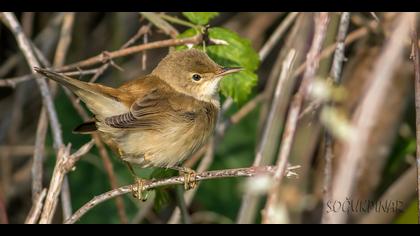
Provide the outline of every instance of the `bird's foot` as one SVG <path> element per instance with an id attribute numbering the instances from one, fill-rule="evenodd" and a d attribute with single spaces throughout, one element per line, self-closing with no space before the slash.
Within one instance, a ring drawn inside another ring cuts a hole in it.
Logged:
<path id="1" fill-rule="evenodd" d="M 133 184 L 132 191 L 132 193 L 133 197 L 142 201 L 146 201 L 148 197 L 149 193 L 149 191 L 145 189 L 146 180 L 144 179 L 139 178 L 135 178 L 135 184 Z"/>
<path id="2" fill-rule="evenodd" d="M 184 175 L 184 188 L 185 190 L 189 190 L 194 189 L 197 185 L 197 173 L 193 170 L 189 168 L 185 167 L 182 167 L 178 170 L 181 172 L 179 173 Z"/>

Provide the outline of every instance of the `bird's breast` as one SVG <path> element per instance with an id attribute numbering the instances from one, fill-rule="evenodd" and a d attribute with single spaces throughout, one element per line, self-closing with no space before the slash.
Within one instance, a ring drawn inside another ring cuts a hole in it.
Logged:
<path id="1" fill-rule="evenodd" d="M 167 167 L 175 166 L 187 158 L 204 144 L 212 133 L 218 116 L 218 107 L 210 103 L 203 103 L 200 109 L 188 111 L 179 112 L 170 119 L 162 123 L 160 129 L 140 132 L 135 130 L 129 131 L 124 135 L 123 140 L 119 140 L 125 153 L 129 156 L 131 160 L 136 160 L 136 157 L 146 157 L 148 165 L 152 166 Z"/>

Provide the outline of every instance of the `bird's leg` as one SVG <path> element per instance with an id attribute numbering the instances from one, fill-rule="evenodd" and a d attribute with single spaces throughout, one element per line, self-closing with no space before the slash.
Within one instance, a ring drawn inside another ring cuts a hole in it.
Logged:
<path id="1" fill-rule="evenodd" d="M 124 161 L 128 168 L 130 173 L 135 180 L 135 183 L 132 188 L 132 194 L 134 198 L 144 201 L 146 201 L 148 197 L 149 193 L 149 191 L 145 191 L 145 186 L 146 180 L 138 177 L 135 172 L 132 166 L 129 162 L 125 161 Z M 120 155 L 121 158 L 123 155 L 123 151 L 122 153 L 121 149 L 117 149 Z"/>
<path id="2" fill-rule="evenodd" d="M 197 173 L 193 170 L 191 168 L 185 167 L 172 167 L 172 169 L 177 170 L 182 174 L 184 175 L 184 189 L 187 190 L 194 189 L 197 185 Z"/>

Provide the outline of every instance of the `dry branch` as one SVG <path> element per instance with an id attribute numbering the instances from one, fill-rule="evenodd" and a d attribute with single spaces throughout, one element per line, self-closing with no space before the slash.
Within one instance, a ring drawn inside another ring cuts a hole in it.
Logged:
<path id="1" fill-rule="evenodd" d="M 43 202 L 46 195 L 47 191 L 46 189 L 43 189 L 39 194 L 35 196 L 32 207 L 25 221 L 25 224 L 36 224 L 40 216 L 43 206 Z"/>
<path id="2" fill-rule="evenodd" d="M 272 174 L 276 171 L 276 167 L 270 166 L 263 167 L 256 167 L 244 168 L 221 170 L 212 171 L 208 171 L 197 174 L 197 181 L 201 181 L 205 180 L 225 178 L 236 177 L 252 177 L 261 174 Z M 134 185 L 127 185 L 110 191 L 95 197 L 75 212 L 73 216 L 64 223 L 69 224 L 73 224 L 78 220 L 87 212 L 99 204 L 105 201 L 120 195 L 131 193 Z M 145 191 L 164 186 L 184 184 L 184 175 L 180 175 L 182 176 L 178 176 L 166 179 L 158 180 L 152 180 L 145 183 L 144 187 Z M 290 166 L 285 174 L 287 176 L 297 176 L 293 171 L 300 167 L 294 166 Z"/>
<path id="3" fill-rule="evenodd" d="M 159 41 L 152 42 L 147 44 L 143 44 L 111 52 L 107 52 L 87 59 L 82 61 L 55 69 L 60 72 L 72 70 L 79 68 L 83 68 L 101 63 L 121 57 L 126 56 L 146 50 L 166 47 L 183 45 L 190 44 L 199 44 L 202 40 L 202 35 L 197 35 L 192 37 L 180 39 L 171 39 Z"/>
<path id="4" fill-rule="evenodd" d="M 56 112 L 53 104 L 51 95 L 47 84 L 45 80 L 35 73 L 34 69 L 32 68 L 41 66 L 36 58 L 31 46 L 31 43 L 24 34 L 22 29 L 16 18 L 13 13 L 7 12 L 0 13 L 1 14 L 8 27 L 12 32 L 16 39 L 18 43 L 18 45 L 25 57 L 27 62 L 31 68 L 32 74 L 33 72 L 37 78 L 38 76 L 37 82 L 43 99 L 43 103 L 47 110 L 48 114 L 50 120 L 53 133 L 54 140 L 54 144 L 57 148 L 62 146 L 63 143 L 61 133 L 61 129 L 58 120 Z"/>
<path id="5" fill-rule="evenodd" d="M 48 192 L 44 203 L 44 207 L 41 215 L 39 223 L 44 224 L 52 223 L 51 222 L 54 215 L 56 206 L 58 202 L 58 197 L 61 190 L 63 180 L 67 173 L 72 170 L 77 160 L 79 160 L 81 156 L 88 152 L 93 145 L 93 140 L 84 145 L 77 151 L 72 155 L 70 155 L 70 145 L 60 148 L 57 158 L 56 165 L 55 165 Z"/>

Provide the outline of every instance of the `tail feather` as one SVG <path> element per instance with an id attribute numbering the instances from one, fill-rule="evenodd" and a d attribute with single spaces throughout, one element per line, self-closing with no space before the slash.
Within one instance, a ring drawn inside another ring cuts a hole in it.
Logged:
<path id="1" fill-rule="evenodd" d="M 76 127 L 73 131 L 73 133 L 82 134 L 89 134 L 93 133 L 97 131 L 97 128 L 94 121 L 89 122 L 83 123 Z"/>
<path id="2" fill-rule="evenodd" d="M 64 86 L 68 88 L 78 96 L 87 106 L 95 115 L 96 119 L 102 120 L 103 118 L 125 113 L 129 110 L 123 103 L 118 100 L 118 93 L 117 89 L 109 87 L 94 83 L 89 83 L 81 81 L 47 69 L 37 68 L 37 67 L 33 69 L 40 74 L 59 83 Z"/>

